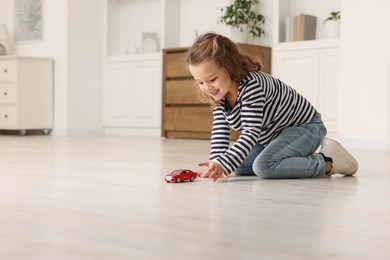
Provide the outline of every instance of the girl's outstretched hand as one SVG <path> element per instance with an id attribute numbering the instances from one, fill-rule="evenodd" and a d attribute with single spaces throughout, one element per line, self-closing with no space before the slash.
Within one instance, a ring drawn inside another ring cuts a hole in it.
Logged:
<path id="1" fill-rule="evenodd" d="M 209 168 L 205 171 L 198 172 L 202 178 L 209 178 L 215 181 L 219 178 L 221 177 L 225 179 L 228 179 L 228 177 L 225 173 L 224 170 L 221 165 L 216 162 L 212 161 L 207 161 L 209 162 L 202 162 L 197 165 L 200 166 L 205 166 Z"/>

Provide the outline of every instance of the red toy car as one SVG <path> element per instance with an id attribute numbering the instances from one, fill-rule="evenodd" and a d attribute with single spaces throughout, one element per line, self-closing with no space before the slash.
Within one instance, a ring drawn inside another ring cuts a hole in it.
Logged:
<path id="1" fill-rule="evenodd" d="M 190 170 L 186 169 L 179 169 L 167 174 L 166 173 L 165 180 L 167 182 L 174 182 L 179 183 L 183 181 L 188 180 L 192 182 L 197 178 L 197 174 L 194 172 Z"/>

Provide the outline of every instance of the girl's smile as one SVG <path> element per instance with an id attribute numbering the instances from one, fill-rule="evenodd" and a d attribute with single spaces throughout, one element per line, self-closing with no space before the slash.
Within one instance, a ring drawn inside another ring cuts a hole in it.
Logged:
<path id="1" fill-rule="evenodd" d="M 213 90 L 208 93 L 211 93 L 209 94 L 213 96 L 217 96 L 217 95 L 219 91 L 218 89 L 214 90 Z"/>

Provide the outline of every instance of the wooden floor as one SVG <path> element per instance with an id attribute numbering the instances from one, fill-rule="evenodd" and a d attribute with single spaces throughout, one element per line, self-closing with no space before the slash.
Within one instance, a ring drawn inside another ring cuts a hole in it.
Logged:
<path id="1" fill-rule="evenodd" d="M 159 259 L 318 259 L 390 259 L 390 154 L 384 151 L 352 151 L 360 163 L 360 169 L 356 177 L 335 176 L 330 178 L 288 180 L 264 180 L 253 177 L 242 177 L 232 176 L 228 181 L 212 182 L 206 179 L 198 179 L 193 183 L 169 184 L 164 182 L 164 174 L 176 168 L 196 168 L 197 161 L 208 160 L 209 141 L 179 140 L 154 138 L 150 139 L 129 137 L 80 137 L 20 136 L 0 135 L 0 259 Z"/>

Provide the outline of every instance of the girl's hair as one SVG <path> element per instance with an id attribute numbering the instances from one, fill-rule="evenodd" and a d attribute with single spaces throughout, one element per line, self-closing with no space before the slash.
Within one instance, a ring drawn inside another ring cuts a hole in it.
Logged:
<path id="1" fill-rule="evenodd" d="M 202 35 L 198 38 L 188 52 L 187 59 L 187 65 L 198 65 L 207 61 L 213 61 L 221 69 L 225 70 L 228 74 L 231 80 L 237 83 L 239 83 L 249 72 L 260 71 L 262 67 L 260 61 L 246 54 L 242 53 L 238 50 L 237 45 L 228 38 L 215 33 L 210 32 Z M 214 107 L 218 106 L 218 102 L 208 95 L 199 90 L 200 101 L 209 102 Z"/>

